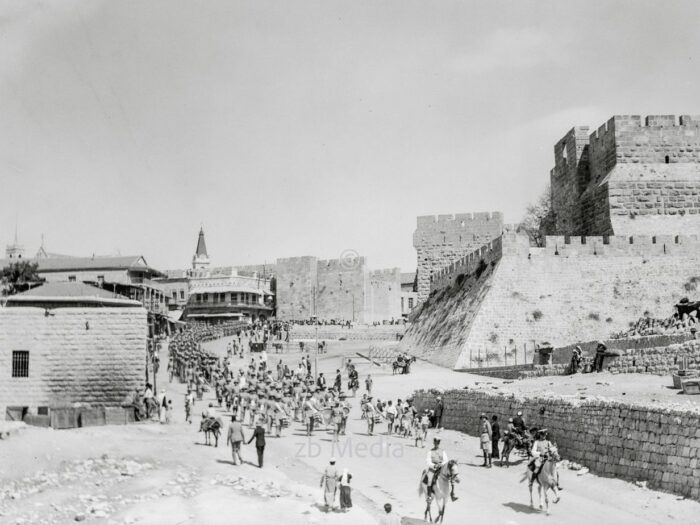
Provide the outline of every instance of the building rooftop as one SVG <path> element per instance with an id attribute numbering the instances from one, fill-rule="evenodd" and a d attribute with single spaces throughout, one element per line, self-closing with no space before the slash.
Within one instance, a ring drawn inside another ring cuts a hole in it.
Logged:
<path id="1" fill-rule="evenodd" d="M 56 257 L 32 259 L 21 259 L 22 260 L 38 264 L 38 272 L 44 272 L 75 271 L 110 269 L 114 270 L 141 269 L 153 273 L 160 274 L 161 272 L 150 267 L 143 256 L 130 255 L 132 256 L 104 256 L 82 257 Z M 0 267 L 4 267 L 10 264 L 20 261 L 19 259 L 0 259 Z"/>
<path id="2" fill-rule="evenodd" d="M 31 303 L 92 303 L 107 306 L 141 306 L 141 303 L 97 287 L 79 282 L 53 282 L 43 284 L 30 290 L 9 297 L 7 301 L 8 306 Z"/>

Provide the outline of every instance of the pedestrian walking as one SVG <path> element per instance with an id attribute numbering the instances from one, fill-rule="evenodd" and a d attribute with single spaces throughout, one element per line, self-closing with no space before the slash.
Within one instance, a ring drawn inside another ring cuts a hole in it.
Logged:
<path id="1" fill-rule="evenodd" d="M 480 417 L 480 441 L 484 459 L 483 467 L 491 468 L 492 428 L 485 414 L 482 413 Z"/>
<path id="2" fill-rule="evenodd" d="M 352 507 L 351 490 L 350 482 L 353 477 L 345 467 L 339 481 L 340 487 L 340 505 L 341 511 L 346 512 Z"/>
<path id="3" fill-rule="evenodd" d="M 263 460 L 265 445 L 266 445 L 265 438 L 265 430 L 263 426 L 263 421 L 260 419 L 258 419 L 255 429 L 251 438 L 247 443 L 250 444 L 254 439 L 257 453 L 258 464 L 259 468 L 263 468 Z"/>
<path id="4" fill-rule="evenodd" d="M 602 372 L 604 359 L 607 348 L 605 344 L 601 341 L 599 341 L 597 347 L 592 367 L 591 372 L 595 371 L 597 373 Z"/>
<path id="5" fill-rule="evenodd" d="M 237 420 L 237 416 L 234 414 L 231 418 L 231 423 L 228 430 L 227 444 L 230 444 L 232 448 L 232 457 L 234 465 L 240 465 L 242 462 L 241 449 L 241 445 L 245 438 L 242 424 Z"/>
<path id="6" fill-rule="evenodd" d="M 337 469 L 335 465 L 336 461 L 333 457 L 329 460 L 329 464 L 324 471 L 321 481 L 321 486 L 324 490 L 324 504 L 327 511 L 332 510 L 334 506 L 335 496 L 337 490 L 338 476 Z"/>
<path id="7" fill-rule="evenodd" d="M 372 378 L 370 374 L 369 373 L 365 381 L 367 395 L 370 396 L 372 395 L 372 388 L 373 382 Z"/>
<path id="8" fill-rule="evenodd" d="M 436 429 L 442 428 L 442 419 L 444 408 L 444 404 L 441 397 L 439 395 L 436 400 L 436 403 L 434 411 L 434 425 Z"/>
<path id="9" fill-rule="evenodd" d="M 392 405 L 392 401 L 389 399 L 386 411 L 386 415 L 388 422 L 388 433 L 390 436 L 393 432 L 393 429 L 397 414 L 396 406 Z"/>
<path id="10" fill-rule="evenodd" d="M 500 428 L 497 415 L 493 415 L 491 424 L 492 434 L 491 438 L 492 444 L 492 449 L 491 454 L 493 459 L 500 459 L 499 442 L 501 437 Z"/>

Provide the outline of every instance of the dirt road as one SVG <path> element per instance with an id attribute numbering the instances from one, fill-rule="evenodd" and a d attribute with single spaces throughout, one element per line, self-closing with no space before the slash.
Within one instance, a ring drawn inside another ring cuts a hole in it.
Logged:
<path id="1" fill-rule="evenodd" d="M 385 502 L 391 502 L 402 516 L 421 518 L 425 504 L 417 497 L 417 485 L 427 449 L 416 448 L 409 439 L 384 435 L 386 425 L 377 426 L 381 435 L 368 436 L 356 402 L 351 415 L 346 438 L 334 449 L 330 433 L 318 432 L 308 440 L 299 424 L 293 424 L 281 439 L 269 438 L 263 470 L 248 462 L 238 468 L 230 462 L 230 450 L 221 443 L 218 448 L 204 446 L 196 425 L 183 424 L 184 385 L 168 383 L 162 373 L 158 386 L 166 385 L 176 407 L 175 421 L 172 425 L 148 424 L 55 431 L 31 428 L 0 442 L 0 523 L 47 524 L 83 521 L 110 524 L 222 524 L 226 523 L 345 524 L 375 524 Z M 525 467 L 483 469 L 480 465 L 477 439 L 446 430 L 440 434 L 448 454 L 460 461 L 459 501 L 448 506 L 444 523 L 532 524 L 536 523 L 607 524 L 695 523 L 700 512 L 700 504 L 619 481 L 564 471 L 561 476 L 564 489 L 560 503 L 551 506 L 550 517 L 530 509 L 526 485 L 518 482 Z M 403 398 L 419 387 L 461 387 L 480 379 L 418 362 L 409 376 L 397 376 L 367 364 L 360 365 L 361 380 L 370 368 L 375 378 L 375 397 L 391 399 Z M 321 512 L 320 473 L 332 454 L 336 456 L 339 468 L 348 467 L 353 475 L 353 510 L 348 514 Z M 319 368 L 332 378 L 344 355 L 352 355 L 359 348 L 356 343 L 330 346 L 329 353 L 319 358 Z M 244 459 L 253 463 L 256 453 L 250 445 L 244 448 Z M 296 366 L 301 355 L 286 354 L 281 358 Z M 208 344 L 215 351 L 223 352 L 225 339 Z M 211 399 L 207 398 L 195 408 L 199 412 Z M 271 365 L 281 356 L 269 355 Z"/>

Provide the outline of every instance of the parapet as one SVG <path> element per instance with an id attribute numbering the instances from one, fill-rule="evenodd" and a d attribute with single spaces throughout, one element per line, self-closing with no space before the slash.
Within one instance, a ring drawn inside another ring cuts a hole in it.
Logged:
<path id="1" fill-rule="evenodd" d="M 431 291 L 444 288 L 453 284 L 459 275 L 468 275 L 474 272 L 482 262 L 487 264 L 497 260 L 501 257 L 503 248 L 502 237 L 498 237 L 474 251 L 464 256 L 447 266 L 434 272 L 430 278 L 430 287 Z"/>
<path id="2" fill-rule="evenodd" d="M 363 269 L 366 262 L 365 257 L 361 256 L 358 256 L 354 259 L 320 259 L 317 261 L 318 269 L 327 271 L 334 270 L 350 271 L 356 269 Z"/>
<path id="3" fill-rule="evenodd" d="M 370 278 L 376 277 L 377 278 L 389 278 L 393 279 L 396 278 L 400 278 L 401 273 L 399 268 L 390 268 L 384 269 L 372 270 L 367 273 Z"/>
<path id="4" fill-rule="evenodd" d="M 492 212 L 461 213 L 451 214 L 436 215 L 420 216 L 417 217 L 417 224 L 419 228 L 422 226 L 431 226 L 437 224 L 450 224 L 452 225 L 456 223 L 462 225 L 463 227 L 467 227 L 467 222 L 472 221 L 476 221 L 483 222 L 492 220 L 503 221 L 503 213 L 496 211 Z M 461 224 L 463 221 L 465 224 Z"/>
<path id="5" fill-rule="evenodd" d="M 572 257 L 585 255 L 607 257 L 635 256 L 696 255 L 700 248 L 700 240 L 697 235 L 668 235 L 646 236 L 547 236 L 545 240 L 545 246 L 541 248 L 530 248 L 528 257 L 539 256 L 549 256 Z"/>

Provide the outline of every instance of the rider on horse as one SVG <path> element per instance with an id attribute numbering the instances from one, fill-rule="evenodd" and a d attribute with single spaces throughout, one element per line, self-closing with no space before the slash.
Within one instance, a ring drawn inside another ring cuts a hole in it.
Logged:
<path id="1" fill-rule="evenodd" d="M 432 473 L 428 489 L 428 494 L 433 495 L 433 488 L 436 482 L 442 467 L 448 463 L 448 458 L 446 453 L 440 446 L 440 439 L 436 437 L 433 440 L 434 446 L 427 454 L 428 476 Z M 450 479 L 451 489 L 450 495 L 453 502 L 459 498 L 454 495 L 454 483 Z"/>
<path id="2" fill-rule="evenodd" d="M 535 479 L 539 474 L 543 465 L 546 460 L 552 446 L 552 445 L 548 438 L 546 429 L 541 429 L 536 433 L 536 438 L 531 451 L 532 457 L 527 467 L 534 473 Z"/>

